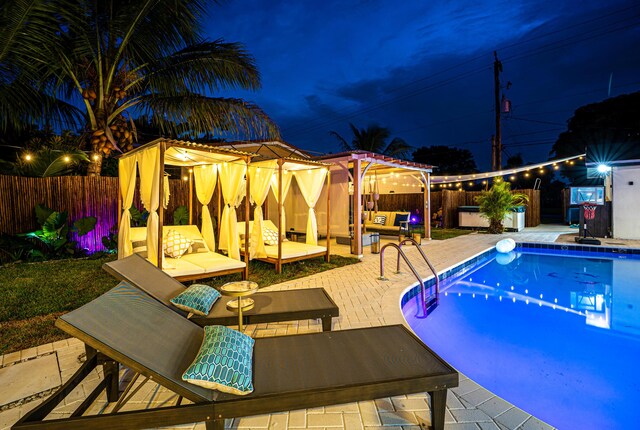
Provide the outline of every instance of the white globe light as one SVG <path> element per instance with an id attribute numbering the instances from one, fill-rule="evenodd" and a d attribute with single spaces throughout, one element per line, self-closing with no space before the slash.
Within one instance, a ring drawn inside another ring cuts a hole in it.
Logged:
<path id="1" fill-rule="evenodd" d="M 496 248 L 497 252 L 502 253 L 508 253 L 514 250 L 516 245 L 516 244 L 514 240 L 510 238 L 505 239 L 501 240 L 496 244 Z"/>

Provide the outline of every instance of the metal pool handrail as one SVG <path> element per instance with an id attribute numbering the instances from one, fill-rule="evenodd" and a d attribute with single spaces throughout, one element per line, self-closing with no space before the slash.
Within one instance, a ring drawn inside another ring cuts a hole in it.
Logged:
<path id="1" fill-rule="evenodd" d="M 417 248 L 435 277 L 436 297 L 436 301 L 439 297 L 439 280 L 435 269 L 428 259 L 424 252 L 420 247 L 417 242 L 412 239 L 408 238 L 401 241 L 399 245 L 391 242 L 383 246 L 380 253 L 380 277 L 377 279 L 384 280 L 388 280 L 384 275 L 384 255 L 386 248 L 390 246 L 397 249 L 398 253 L 397 267 L 397 271 L 399 274 L 400 261 L 400 257 L 402 257 L 409 267 L 409 268 L 417 279 L 421 286 L 421 290 L 424 295 L 425 291 L 425 287 L 422 279 L 402 249 L 402 245 L 407 242 L 413 243 Z"/>
<path id="2" fill-rule="evenodd" d="M 405 243 L 412 243 L 417 249 L 430 269 L 434 276 L 435 280 L 436 296 L 439 297 L 439 278 L 436 271 L 434 267 L 419 244 L 415 240 L 411 238 L 406 238 L 399 243 L 400 250 Z M 397 263 L 397 267 L 396 271 L 400 273 L 400 257 L 398 254 Z"/>

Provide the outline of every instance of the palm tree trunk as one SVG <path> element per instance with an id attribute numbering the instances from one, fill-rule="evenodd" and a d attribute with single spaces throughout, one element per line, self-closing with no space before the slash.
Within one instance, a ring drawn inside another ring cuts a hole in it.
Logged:
<path id="1" fill-rule="evenodd" d="M 87 170 L 87 176 L 101 176 L 102 158 L 102 154 L 98 153 L 99 152 L 95 152 L 91 155 Z"/>

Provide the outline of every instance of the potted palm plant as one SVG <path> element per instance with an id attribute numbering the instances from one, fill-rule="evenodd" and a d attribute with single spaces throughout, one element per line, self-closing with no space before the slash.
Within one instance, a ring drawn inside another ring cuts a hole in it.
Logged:
<path id="1" fill-rule="evenodd" d="M 510 187 L 510 183 L 501 181 L 496 181 L 491 188 L 475 198 L 476 202 L 479 206 L 479 210 L 482 216 L 489 220 L 489 227 L 488 232 L 492 234 L 501 234 L 504 230 L 503 219 L 514 206 L 522 205 L 528 203 L 528 196 L 521 193 L 512 193 Z"/>

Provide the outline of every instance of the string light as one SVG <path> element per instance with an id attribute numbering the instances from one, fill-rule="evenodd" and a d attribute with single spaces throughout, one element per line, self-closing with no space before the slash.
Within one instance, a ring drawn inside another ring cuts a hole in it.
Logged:
<path id="1" fill-rule="evenodd" d="M 97 161 L 99 159 L 99 155 L 94 153 L 92 157 L 94 161 Z"/>
<path id="2" fill-rule="evenodd" d="M 70 162 L 70 158 L 67 154 L 66 157 L 65 155 L 63 159 L 66 163 Z"/>
<path id="3" fill-rule="evenodd" d="M 24 157 L 26 161 L 31 161 L 32 159 L 32 155 L 30 154 L 26 154 Z"/>
<path id="4" fill-rule="evenodd" d="M 189 177 L 185 175 L 184 177 L 183 175 L 183 180 L 186 181 L 190 180 L 189 179 Z"/>

